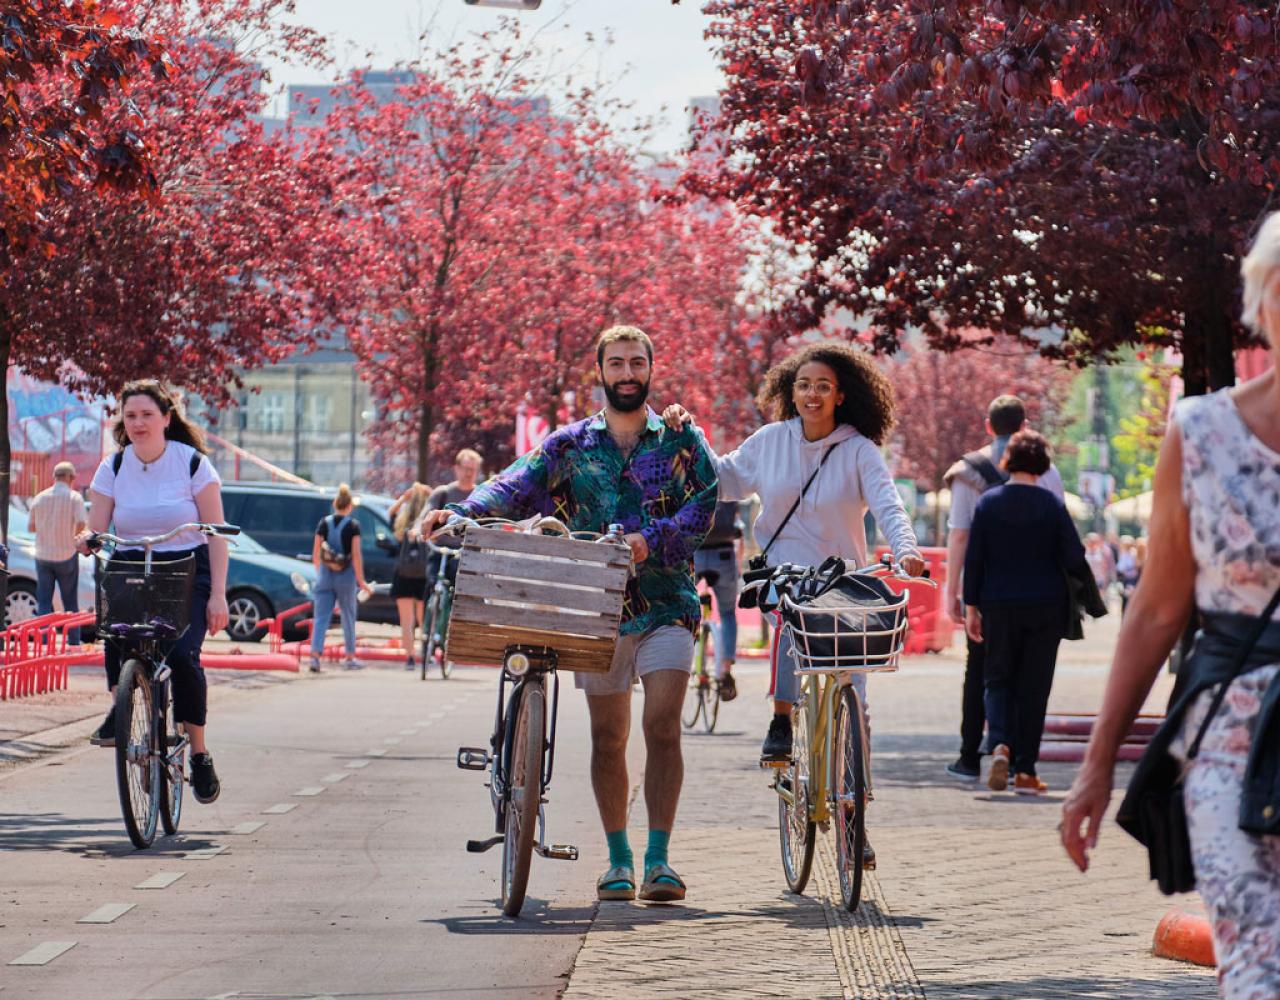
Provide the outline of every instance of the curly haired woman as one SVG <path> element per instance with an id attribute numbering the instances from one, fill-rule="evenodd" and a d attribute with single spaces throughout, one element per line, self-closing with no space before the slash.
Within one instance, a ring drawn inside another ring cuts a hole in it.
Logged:
<path id="1" fill-rule="evenodd" d="M 869 508 L 904 572 L 917 577 L 925 570 L 910 521 L 879 448 L 894 424 L 894 398 L 891 383 L 864 352 L 840 342 L 806 346 L 770 370 L 757 399 L 760 409 L 775 418 L 727 455 L 715 458 L 721 500 L 741 500 L 758 493 L 762 505 L 754 527 L 755 539 L 769 544 L 768 562 L 816 566 L 832 555 L 866 564 L 865 514 Z M 762 762 L 789 761 L 793 745 L 791 711 L 799 693 L 794 664 L 788 644 L 780 644 L 772 687 L 775 713 L 762 748 Z M 854 674 L 851 679 L 865 701 L 865 674 Z M 671 422 L 686 418 L 684 411 L 672 406 L 665 415 Z M 864 865 L 874 866 L 874 855 L 868 844 Z M 799 498 L 795 513 L 786 517 Z"/>

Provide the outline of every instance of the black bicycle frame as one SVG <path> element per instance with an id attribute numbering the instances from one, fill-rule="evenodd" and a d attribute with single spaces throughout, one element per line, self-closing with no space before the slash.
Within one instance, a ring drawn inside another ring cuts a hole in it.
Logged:
<path id="1" fill-rule="evenodd" d="M 551 715 L 543 757 L 541 792 L 545 794 L 550 784 L 554 766 L 560 680 L 555 669 L 531 666 L 529 674 L 515 678 L 503 667 L 500 678 L 494 731 L 490 741 L 492 766 L 491 771 L 491 799 L 494 807 L 496 832 L 502 833 L 505 828 L 505 810 L 509 801 L 509 777 L 515 726 L 510 721 L 516 718 L 527 681 L 535 674 L 552 678 Z M 506 693 L 508 683 L 511 687 L 510 695 Z"/>

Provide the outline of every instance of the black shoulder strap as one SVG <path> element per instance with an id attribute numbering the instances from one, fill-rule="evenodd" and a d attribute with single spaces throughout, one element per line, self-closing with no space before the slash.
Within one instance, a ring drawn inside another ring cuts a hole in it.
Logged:
<path id="1" fill-rule="evenodd" d="M 963 456 L 962 461 L 976 471 L 982 477 L 988 488 L 1004 484 L 1008 477 L 995 466 L 990 457 L 979 451 L 974 451 Z"/>
<path id="2" fill-rule="evenodd" d="M 1228 686 L 1243 670 L 1259 639 L 1270 623 L 1272 617 L 1280 603 L 1280 588 L 1277 588 L 1263 612 L 1256 621 L 1247 642 L 1240 646 L 1231 670 L 1226 679 L 1221 682 L 1194 740 L 1187 752 L 1187 760 L 1194 759 L 1197 755 L 1202 741 L 1212 720 L 1224 699 Z"/>
<path id="3" fill-rule="evenodd" d="M 191 478 L 194 478 L 198 470 L 203 455 L 198 451 L 194 451 L 189 464 L 189 474 Z M 123 458 L 123 451 L 117 451 L 112 458 L 112 469 L 114 475 L 118 475 L 122 466 Z"/>
<path id="4" fill-rule="evenodd" d="M 841 442 L 836 442 L 828 447 L 824 453 L 817 467 L 805 483 L 799 495 L 760 554 L 762 558 L 766 557 L 768 552 L 800 505 L 809 488 L 833 451 Z"/>

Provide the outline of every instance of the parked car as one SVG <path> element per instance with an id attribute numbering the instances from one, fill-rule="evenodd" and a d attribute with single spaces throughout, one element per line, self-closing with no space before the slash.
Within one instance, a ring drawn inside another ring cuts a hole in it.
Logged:
<path id="1" fill-rule="evenodd" d="M 14 624 L 36 616 L 37 611 L 36 590 L 35 540 L 29 529 L 27 511 L 11 505 L 9 515 L 9 536 L 8 588 L 5 600 L 5 624 Z M 81 610 L 92 610 L 95 605 L 93 558 L 81 556 L 77 598 Z M 60 595 L 55 587 L 54 610 L 62 610 Z"/>
<path id="2" fill-rule="evenodd" d="M 249 535 L 243 533 L 234 539 L 230 554 L 227 583 L 229 622 L 226 630 L 230 638 L 239 641 L 260 641 L 268 630 L 261 622 L 283 611 L 309 601 L 317 574 L 310 562 L 270 552 Z M 295 626 L 285 628 L 285 639 L 301 638 L 305 631 Z M 298 620 L 309 615 L 299 615 Z"/>
<path id="3" fill-rule="evenodd" d="M 269 552 L 310 562 L 315 530 L 320 519 L 332 512 L 332 492 L 313 487 L 268 483 L 229 482 L 222 485 L 225 520 L 240 526 Z M 394 500 L 388 497 L 363 492 L 355 494 L 356 505 L 352 514 L 361 529 L 361 549 L 366 577 L 370 583 L 391 583 L 399 549 L 387 513 Z M 388 594 L 376 593 L 359 605 L 360 620 L 389 623 L 398 622 L 394 601 Z"/>

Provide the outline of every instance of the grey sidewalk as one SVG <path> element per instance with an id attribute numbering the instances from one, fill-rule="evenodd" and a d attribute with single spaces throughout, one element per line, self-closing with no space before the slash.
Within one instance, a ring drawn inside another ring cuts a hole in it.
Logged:
<path id="1" fill-rule="evenodd" d="M 1040 771 L 1052 790 L 1045 799 L 1024 799 L 954 782 L 942 769 L 955 756 L 962 663 L 955 655 L 913 658 L 896 674 L 871 679 L 876 796 L 868 825 L 880 860 L 856 915 L 843 912 L 835 884 L 830 835 L 820 835 L 815 877 L 804 897 L 790 896 L 782 879 L 776 828 L 776 801 L 754 760 L 768 716 L 763 668 L 751 665 L 740 671 L 742 698 L 721 710 L 721 733 L 685 738 L 686 785 L 672 848 L 673 863 L 689 883 L 689 899 L 683 907 L 601 904 L 564 995 L 567 1000 L 676 997 L 931 998 L 1209 998 L 1215 996 L 1213 972 L 1150 957 L 1151 938 L 1157 921 L 1170 905 L 1145 878 L 1145 856 L 1108 820 L 1093 871 L 1081 877 L 1057 845 L 1056 823 L 1075 765 L 1045 764 Z M 1082 644 L 1064 644 L 1051 709 L 1084 711 L 1097 708 L 1113 624 Z M 641 800 L 632 816 L 632 842 L 643 846 L 646 820 Z M 1151 704 L 1162 705 L 1168 682 L 1161 680 Z"/>

